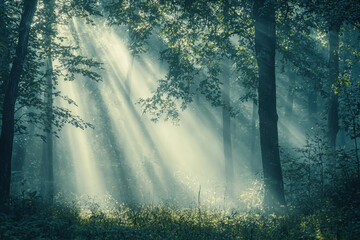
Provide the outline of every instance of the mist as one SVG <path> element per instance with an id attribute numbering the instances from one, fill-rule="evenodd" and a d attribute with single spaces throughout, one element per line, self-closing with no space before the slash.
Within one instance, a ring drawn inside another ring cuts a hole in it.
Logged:
<path id="1" fill-rule="evenodd" d="M 257 109 L 251 101 L 240 102 L 240 107 L 231 119 L 232 157 L 234 177 L 231 179 L 232 195 L 226 194 L 226 178 L 221 107 L 213 107 L 203 96 L 199 96 L 185 110 L 180 112 L 179 122 L 161 120 L 154 122 L 148 114 L 144 113 L 139 103 L 139 99 L 149 97 L 156 88 L 158 80 L 166 76 L 167 63 L 159 60 L 158 52 L 163 46 L 162 40 L 154 37 L 150 40 L 152 47 L 148 52 L 136 56 L 132 55 L 128 47 L 130 41 L 125 27 L 109 27 L 100 19 L 94 26 L 88 25 L 81 19 L 73 18 L 67 28 L 60 29 L 70 45 L 78 44 L 80 53 L 101 62 L 103 69 L 98 71 L 103 80 L 99 82 L 80 77 L 74 81 L 59 81 L 58 89 L 71 103 L 61 98 L 55 102 L 56 106 L 67 108 L 94 127 L 83 129 L 66 124 L 54 142 L 54 187 L 57 195 L 66 198 L 91 199 L 101 205 L 118 203 L 135 204 L 145 204 L 168 203 L 176 206 L 189 207 L 197 206 L 200 201 L 203 206 L 224 209 L 230 207 L 248 206 L 248 196 L 262 190 L 260 186 L 254 187 L 262 177 L 259 138 L 257 131 L 258 126 Z M 278 82 L 280 145 L 287 149 L 305 145 L 306 131 L 301 123 L 294 120 L 298 116 L 285 116 L 287 104 L 286 76 L 280 72 Z M 24 157 L 24 163 L 36 164 L 35 156 L 42 154 L 42 141 L 35 138 L 24 148 L 31 148 Z M 40 182 L 38 169 L 26 168 L 25 179 L 32 191 L 40 191 Z M 235 96 L 245 94 L 232 75 L 230 95 Z M 294 114 L 304 111 L 301 100 L 294 100 Z M 237 101 L 236 97 L 232 97 L 231 105 L 236 107 Z M 254 202 L 262 202 L 261 195 Z"/>

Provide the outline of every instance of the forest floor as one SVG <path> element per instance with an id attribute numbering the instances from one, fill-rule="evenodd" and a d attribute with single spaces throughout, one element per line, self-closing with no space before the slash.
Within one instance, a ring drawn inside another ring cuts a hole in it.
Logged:
<path id="1" fill-rule="evenodd" d="M 234 210 L 229 211 L 200 208 L 187 209 L 173 207 L 165 204 L 130 207 L 122 205 L 112 209 L 102 210 L 96 203 L 80 208 L 68 203 L 56 204 L 49 207 L 35 201 L 22 199 L 13 202 L 5 213 L 0 213 L 0 239 L 133 239 L 238 239 L 349 239 L 353 240 L 360 239 L 360 220 L 351 209 L 324 208 L 315 210 L 306 214 L 293 210 L 288 210 L 286 214 L 280 215 L 251 212 L 238 212 Z"/>

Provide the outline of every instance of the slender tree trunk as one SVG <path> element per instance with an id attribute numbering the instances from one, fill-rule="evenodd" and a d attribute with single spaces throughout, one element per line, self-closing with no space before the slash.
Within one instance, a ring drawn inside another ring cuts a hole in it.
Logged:
<path id="1" fill-rule="evenodd" d="M 339 55 L 338 51 L 339 43 L 339 34 L 340 26 L 331 25 L 329 33 L 329 44 L 330 48 L 329 61 L 329 75 L 331 84 L 336 84 L 338 79 L 339 71 Z M 328 131 L 329 143 L 332 148 L 336 150 L 336 139 L 339 129 L 338 102 L 338 98 L 337 93 L 336 95 L 332 88 L 329 96 L 328 117 Z"/>
<path id="2" fill-rule="evenodd" d="M 287 102 L 285 110 L 285 117 L 289 119 L 291 119 L 293 115 L 293 109 L 295 93 L 295 90 L 293 86 L 289 86 L 287 97 Z"/>
<path id="3" fill-rule="evenodd" d="M 289 86 L 288 91 L 287 98 L 287 102 L 284 116 L 289 119 L 291 120 L 291 119 L 293 115 L 293 108 L 295 96 L 295 89 L 294 84 L 296 81 L 297 74 L 296 73 L 292 71 L 288 71 L 287 73 Z"/>
<path id="4" fill-rule="evenodd" d="M 230 76 L 229 71 L 227 63 L 224 68 L 223 81 L 222 92 L 222 96 L 224 103 L 222 110 L 223 130 L 223 144 L 225 164 L 226 184 L 226 188 L 225 193 L 227 196 L 231 196 L 233 192 L 234 171 L 233 168 L 232 148 L 231 131 L 231 127 L 230 104 Z"/>
<path id="5" fill-rule="evenodd" d="M 353 119 L 353 127 L 354 141 L 355 152 L 357 167 L 357 179 L 359 182 L 360 184 L 360 165 L 359 152 L 358 154 L 359 150 L 357 139 L 356 130 L 356 126 L 355 119 Z"/>
<path id="6" fill-rule="evenodd" d="M 256 125 L 257 107 L 257 100 L 255 99 L 253 99 L 252 106 L 252 112 L 251 131 L 251 144 L 250 148 L 251 154 L 251 161 L 250 163 L 251 169 L 255 174 L 257 161 L 254 159 L 258 158 L 256 156 L 255 146 L 256 142 Z"/>
<path id="7" fill-rule="evenodd" d="M 337 145 L 340 146 L 345 146 L 346 144 L 346 134 L 345 130 L 341 129 L 343 130 L 339 130 L 338 136 L 337 139 Z"/>
<path id="8" fill-rule="evenodd" d="M 15 59 L 14 59 L 8 82 L 6 88 L 3 106 L 2 129 L 0 139 L 0 204 L 5 202 L 9 198 L 11 177 L 11 163 L 14 132 L 14 119 L 15 105 L 17 97 L 18 87 L 21 74 L 27 51 L 30 28 L 36 8 L 37 0 L 24 0 L 24 6 L 19 29 L 19 37 L 17 46 Z"/>
<path id="9" fill-rule="evenodd" d="M 284 191 L 278 141 L 278 129 L 277 124 L 278 118 L 276 106 L 276 91 L 275 68 L 275 50 L 276 44 L 275 21 L 275 9 L 272 1 L 260 0 L 256 0 L 254 5 L 255 27 L 255 48 L 259 71 L 259 84 L 258 88 L 259 106 L 260 140 L 264 178 L 264 187 L 265 191 L 264 202 L 266 206 L 275 209 L 279 209 L 281 205 L 285 205 Z"/>
<path id="10" fill-rule="evenodd" d="M 45 39 L 46 51 L 47 58 L 46 63 L 45 75 L 46 83 L 47 88 L 45 93 L 46 111 L 45 127 L 46 131 L 46 141 L 43 146 L 42 165 L 42 179 L 41 190 L 43 198 L 48 202 L 51 203 L 53 202 L 54 189 L 53 158 L 53 136 L 52 132 L 53 128 L 52 126 L 53 110 L 53 84 L 52 80 L 53 74 L 52 51 L 52 44 L 53 32 L 52 25 L 55 21 L 54 9 L 55 5 L 54 0 L 44 0 L 44 5 L 46 17 L 46 35 Z"/>
<path id="11" fill-rule="evenodd" d="M 23 170 L 24 162 L 26 154 L 26 145 L 27 141 L 26 137 L 22 137 L 22 138 L 15 140 L 14 141 L 13 153 L 12 160 L 12 173 L 16 172 L 17 176 L 18 182 L 21 182 L 23 179 Z"/>
<path id="12" fill-rule="evenodd" d="M 46 97 L 46 118 L 45 122 L 46 130 L 46 141 L 43 146 L 42 165 L 42 179 L 41 190 L 43 198 L 48 202 L 51 203 L 53 202 L 54 187 L 53 166 L 53 146 L 52 123 L 52 117 L 53 113 L 52 111 L 53 105 L 52 90 L 53 86 L 52 81 L 52 61 L 50 56 L 47 60 L 46 69 L 46 73 L 47 89 L 45 97 Z"/>
<path id="13" fill-rule="evenodd" d="M 26 154 L 26 138 L 22 138 L 18 140 L 16 140 L 14 142 L 12 164 L 12 171 L 21 172 L 21 176 L 23 169 L 25 156 Z"/>
<path id="14" fill-rule="evenodd" d="M 27 144 L 26 136 L 22 135 L 23 136 L 18 136 L 18 138 L 14 137 L 13 152 L 11 166 L 11 176 L 12 174 L 11 183 L 11 192 L 15 194 L 21 194 L 24 189 L 23 185 L 24 175 L 23 169 L 25 160 L 26 152 L 26 142 Z"/>
<path id="15" fill-rule="evenodd" d="M 317 105 L 317 94 L 314 90 L 310 90 L 308 93 L 307 98 L 308 96 L 308 109 L 309 119 L 311 126 L 316 120 L 318 108 Z"/>

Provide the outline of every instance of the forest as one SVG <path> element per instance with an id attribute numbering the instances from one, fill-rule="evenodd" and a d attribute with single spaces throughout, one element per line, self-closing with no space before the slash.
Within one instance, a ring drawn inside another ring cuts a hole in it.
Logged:
<path id="1" fill-rule="evenodd" d="M 353 0 L 0 0 L 0 239 L 335 239 L 360 240 L 360 1 Z"/>

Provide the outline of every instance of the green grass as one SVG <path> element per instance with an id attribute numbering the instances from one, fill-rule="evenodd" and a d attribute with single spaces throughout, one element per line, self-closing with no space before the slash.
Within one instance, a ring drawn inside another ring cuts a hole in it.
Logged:
<path id="1" fill-rule="evenodd" d="M 179 209 L 166 205 L 153 205 L 130 207 L 122 205 L 112 209 L 101 209 L 97 204 L 89 203 L 80 207 L 76 203 L 55 204 L 50 207 L 28 200 L 13 202 L 6 213 L 0 213 L 0 239 L 194 239 L 198 240 L 203 239 L 360 239 L 360 221 L 352 216 L 350 211 L 325 208 L 313 211 L 312 214 L 304 215 L 291 210 L 286 214 L 279 216 L 272 214 L 259 214 L 259 213 L 213 210 L 203 208 L 185 209 Z"/>

